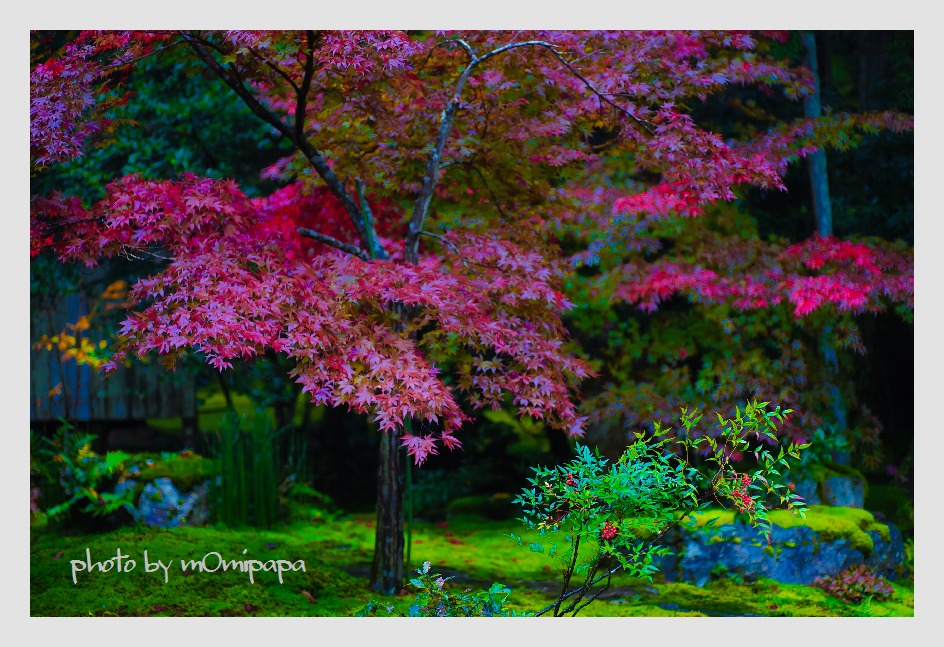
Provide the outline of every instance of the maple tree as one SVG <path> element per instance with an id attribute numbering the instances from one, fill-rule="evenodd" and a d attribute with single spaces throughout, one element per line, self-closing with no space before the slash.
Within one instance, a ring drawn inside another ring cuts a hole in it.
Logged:
<path id="1" fill-rule="evenodd" d="M 909 299 L 913 289 L 905 255 L 828 238 L 745 258 L 729 240 L 697 252 L 697 261 L 635 263 L 625 255 L 659 245 L 649 232 L 673 218 L 691 218 L 737 197 L 738 186 L 780 190 L 788 163 L 814 150 L 827 131 L 837 142 L 856 130 L 911 129 L 909 117 L 891 113 L 836 115 L 784 124 L 748 141 L 737 141 L 697 126 L 690 106 L 732 85 L 756 85 L 797 100 L 810 90 L 810 74 L 770 55 L 766 42 L 785 35 L 738 32 L 410 32 L 378 31 L 85 32 L 31 70 L 31 156 L 35 172 L 80 156 L 90 142 L 123 126 L 108 115 L 126 96 L 130 71 L 139 61 L 174 50 L 196 68 L 215 75 L 295 152 L 262 171 L 283 187 L 267 196 L 250 196 L 234 182 L 185 174 L 176 179 L 117 176 L 93 204 L 54 191 L 31 200 L 31 255 L 50 249 L 63 261 L 93 265 L 110 256 L 166 258 L 165 269 L 136 282 L 129 295 L 140 306 L 124 321 L 111 367 L 129 358 L 157 354 L 168 366 L 193 351 L 218 370 L 273 352 L 292 360 L 292 376 L 315 403 L 370 413 L 383 434 L 378 483 L 378 521 L 372 587 L 395 591 L 404 580 L 400 447 L 419 465 L 432 453 L 462 446 L 456 434 L 469 417 L 462 408 L 507 407 L 580 437 L 589 419 L 576 405 L 580 382 L 594 373 L 571 349 L 562 316 L 574 303 L 565 292 L 575 264 L 599 264 L 614 283 L 608 297 L 652 308 L 675 293 L 745 309 L 789 303 L 798 317 L 832 305 L 857 311 Z"/>

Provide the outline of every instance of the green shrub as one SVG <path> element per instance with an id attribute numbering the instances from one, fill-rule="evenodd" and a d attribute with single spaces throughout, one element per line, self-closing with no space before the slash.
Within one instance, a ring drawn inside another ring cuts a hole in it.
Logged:
<path id="1" fill-rule="evenodd" d="M 789 469 L 788 458 L 798 460 L 803 446 L 780 446 L 774 431 L 790 411 L 766 411 L 767 403 L 750 403 L 728 420 L 718 416 L 720 436 L 716 438 L 699 432 L 698 425 L 702 417 L 683 409 L 679 429 L 673 434 L 656 423 L 651 434 L 636 433 L 636 439 L 613 465 L 588 447 L 577 444 L 577 458 L 563 466 L 533 468 L 535 475 L 514 501 L 523 508 L 522 523 L 539 534 L 539 540 L 527 543 L 528 550 L 545 555 L 558 564 L 563 577 L 558 600 L 537 614 L 553 611 L 554 616 L 575 615 L 605 591 L 616 571 L 650 580 L 658 570 L 658 560 L 672 553 L 661 541 L 669 530 L 682 524 L 694 528 L 700 523 L 696 513 L 719 501 L 729 506 L 747 522 L 769 534 L 768 501 L 783 504 L 801 516 L 805 509 L 801 499 L 780 482 L 779 468 Z M 744 457 L 754 455 L 759 468 L 748 474 L 740 464 Z M 689 460 L 705 448 L 708 452 L 697 467 Z M 524 547 L 524 541 L 511 532 L 510 537 Z M 571 589 L 572 581 L 581 583 Z M 710 527 L 716 520 L 703 524 Z"/>
<path id="2" fill-rule="evenodd" d="M 134 502 L 134 492 L 130 489 L 113 492 L 118 482 L 128 476 L 136 461 L 132 455 L 119 451 L 108 452 L 103 456 L 96 454 L 91 448 L 96 436 L 91 434 L 77 433 L 74 426 L 63 420 L 52 438 L 41 438 L 30 431 L 31 457 L 30 470 L 31 480 L 35 479 L 40 494 L 37 505 L 48 520 L 56 522 L 70 522 L 88 527 L 90 517 L 108 517 L 122 510 L 130 510 Z"/>

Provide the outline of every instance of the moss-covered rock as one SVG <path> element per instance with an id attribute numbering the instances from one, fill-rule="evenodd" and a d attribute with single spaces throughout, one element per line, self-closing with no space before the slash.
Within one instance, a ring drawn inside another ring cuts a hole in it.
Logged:
<path id="1" fill-rule="evenodd" d="M 133 519 L 149 526 L 168 527 L 177 527 L 185 525 L 204 525 L 208 521 L 210 512 L 208 499 L 210 482 L 220 475 L 219 460 L 208 459 L 189 451 L 175 455 L 159 454 L 141 454 L 137 456 L 137 463 L 130 473 L 130 477 L 118 483 L 115 491 L 133 490 L 134 508 L 130 511 Z"/>
<path id="2" fill-rule="evenodd" d="M 132 476 L 136 481 L 149 482 L 161 478 L 169 478 L 179 490 L 190 490 L 198 485 L 214 478 L 220 474 L 220 464 L 218 460 L 206 458 L 194 453 L 183 453 L 178 455 L 170 456 L 154 454 L 145 454 L 139 455 L 139 471 Z"/>
<path id="3" fill-rule="evenodd" d="M 803 518 L 788 511 L 775 511 L 770 514 L 772 528 L 769 540 L 753 527 L 736 522 L 733 512 L 725 510 L 706 511 L 696 516 L 696 530 L 679 533 L 676 542 L 677 558 L 661 563 L 668 580 L 683 580 L 702 585 L 709 580 L 713 569 L 719 567 L 753 577 L 766 577 L 786 583 L 811 584 L 818 577 L 834 575 L 851 566 L 866 564 L 877 573 L 889 577 L 899 576 L 905 557 L 901 533 L 893 526 L 877 522 L 871 513 L 861 509 L 813 505 Z M 712 519 L 718 520 L 709 530 L 708 522 Z"/>

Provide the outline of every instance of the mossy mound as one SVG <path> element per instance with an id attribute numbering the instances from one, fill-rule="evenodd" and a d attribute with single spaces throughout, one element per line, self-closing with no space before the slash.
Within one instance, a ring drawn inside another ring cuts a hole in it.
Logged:
<path id="1" fill-rule="evenodd" d="M 220 460 L 206 458 L 196 454 L 183 454 L 170 457 L 149 453 L 139 455 L 138 464 L 141 470 L 129 478 L 133 480 L 146 483 L 161 478 L 170 478 L 178 490 L 185 491 L 191 490 L 196 486 L 220 475 Z"/>
<path id="2" fill-rule="evenodd" d="M 831 541 L 841 539 L 848 539 L 852 547 L 867 556 L 873 551 L 874 543 L 868 532 L 876 532 L 884 541 L 889 541 L 890 533 L 888 526 L 875 520 L 872 513 L 863 509 L 817 505 L 808 507 L 804 517 L 787 510 L 777 510 L 769 512 L 769 519 L 772 524 L 785 528 L 808 526 L 824 541 Z M 695 515 L 698 526 L 703 527 L 712 519 L 717 519 L 715 527 L 735 523 L 735 513 L 730 510 L 718 510 L 710 509 Z"/>

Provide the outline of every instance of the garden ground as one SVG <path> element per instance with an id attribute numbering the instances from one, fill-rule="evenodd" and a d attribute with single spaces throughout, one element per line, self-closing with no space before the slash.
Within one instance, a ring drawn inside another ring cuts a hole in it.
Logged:
<path id="1" fill-rule="evenodd" d="M 374 538 L 373 515 L 328 513 L 314 508 L 297 512 L 292 522 L 273 530 L 232 529 L 221 526 L 176 529 L 126 528 L 95 535 L 68 535 L 41 528 L 31 530 L 30 614 L 37 616 L 351 616 L 371 599 L 406 610 L 414 599 L 410 585 L 401 596 L 381 596 L 367 587 Z M 616 576 L 610 589 L 581 612 L 581 616 L 778 616 L 785 617 L 914 616 L 913 576 L 893 583 L 895 593 L 886 601 L 867 600 L 859 604 L 847 604 L 817 588 L 762 580 L 748 583 L 737 577 L 721 576 L 702 587 L 681 583 L 652 582 Z M 515 520 L 499 521 L 463 514 L 440 523 L 414 522 L 410 572 L 428 559 L 434 571 L 453 578 L 448 585 L 455 589 L 486 588 L 496 580 L 512 588 L 508 608 L 534 613 L 552 602 L 556 591 L 553 567 L 540 555 L 524 550 L 504 534 L 514 532 L 530 539 Z M 281 584 L 276 572 L 256 572 L 251 583 L 248 573 L 233 570 L 208 572 L 183 568 L 181 562 L 202 561 L 212 570 L 220 559 L 210 553 L 218 553 L 223 560 L 286 560 L 286 564 L 304 560 L 306 571 L 284 569 Z M 72 560 L 98 562 L 115 557 L 118 550 L 137 562 L 129 572 L 76 571 L 74 584 Z M 153 572 L 145 572 L 144 551 Z M 155 565 L 158 560 L 169 567 L 166 572 Z"/>

